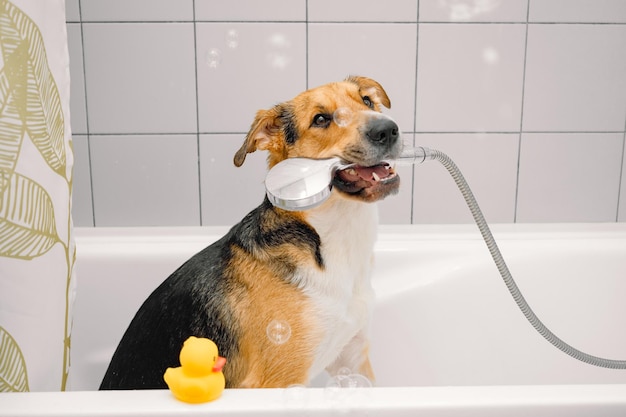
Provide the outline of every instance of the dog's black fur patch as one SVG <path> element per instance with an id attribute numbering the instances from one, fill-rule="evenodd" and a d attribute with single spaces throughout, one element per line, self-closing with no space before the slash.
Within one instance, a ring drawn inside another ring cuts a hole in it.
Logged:
<path id="1" fill-rule="evenodd" d="M 237 224 L 222 238 L 193 256 L 166 279 L 145 301 L 131 322 L 116 350 L 100 386 L 100 390 L 129 389 L 162 389 L 167 388 L 163 378 L 164 371 L 169 367 L 179 366 L 179 353 L 184 341 L 190 336 L 205 337 L 213 340 L 219 348 L 222 356 L 234 358 L 238 351 L 237 341 L 242 331 L 226 301 L 229 293 L 246 290 L 236 276 L 239 271 L 229 265 L 234 248 L 239 248 L 254 257 L 276 246 L 288 244 L 297 246 L 299 250 L 309 252 L 319 267 L 323 268 L 319 235 L 307 224 L 292 216 L 285 221 L 286 217 L 278 213 L 266 197 L 264 202 Z M 289 281 L 297 266 L 290 258 L 278 256 L 267 260 L 267 264 Z M 231 386 L 227 377 L 226 386 Z"/>
<path id="2" fill-rule="evenodd" d="M 295 115 L 292 107 L 288 105 L 283 105 L 281 109 L 279 117 L 282 123 L 285 140 L 286 143 L 292 145 L 297 141 L 299 135 L 298 134 Z"/>

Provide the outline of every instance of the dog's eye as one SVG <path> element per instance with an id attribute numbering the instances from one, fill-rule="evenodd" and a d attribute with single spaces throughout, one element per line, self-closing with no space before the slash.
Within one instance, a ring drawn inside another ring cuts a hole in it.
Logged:
<path id="1" fill-rule="evenodd" d="M 362 99 L 365 105 L 371 108 L 373 108 L 373 103 L 369 96 L 364 96 Z"/>
<path id="2" fill-rule="evenodd" d="M 329 115 L 322 114 L 319 114 L 315 115 L 312 122 L 312 126 L 317 127 L 326 127 L 330 124 L 331 118 Z"/>

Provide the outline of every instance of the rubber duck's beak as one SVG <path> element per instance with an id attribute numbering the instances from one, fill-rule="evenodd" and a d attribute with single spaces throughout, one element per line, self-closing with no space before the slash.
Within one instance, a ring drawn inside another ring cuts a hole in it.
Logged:
<path id="1" fill-rule="evenodd" d="M 212 372 L 221 372 L 223 368 L 227 361 L 225 357 L 218 356 L 218 358 L 215 363 L 212 370 L 214 371 Z"/>

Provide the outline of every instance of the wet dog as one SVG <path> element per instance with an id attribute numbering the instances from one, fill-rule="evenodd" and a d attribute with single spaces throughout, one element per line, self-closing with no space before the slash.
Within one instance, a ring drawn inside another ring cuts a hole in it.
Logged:
<path id="1" fill-rule="evenodd" d="M 242 146 L 234 156 L 234 164 L 241 167 L 248 153 L 260 150 L 267 151 L 269 168 L 283 160 L 291 157 L 322 158 L 338 157 L 353 166 L 335 173 L 330 198 L 318 207 L 299 212 L 288 211 L 272 206 L 267 198 L 218 241 L 196 254 L 164 281 L 145 301 L 136 314 L 117 347 L 101 385 L 100 389 L 134 389 L 165 388 L 163 373 L 167 367 L 179 365 L 178 355 L 184 341 L 190 336 L 207 337 L 214 341 L 228 361 L 224 369 L 227 387 L 286 387 L 292 384 L 305 384 L 325 369 L 332 375 L 344 366 L 373 380 L 368 353 L 368 326 L 373 300 L 370 279 L 378 220 L 376 202 L 398 191 L 399 176 L 384 160 L 396 157 L 401 150 L 400 132 L 396 122 L 380 112 L 381 106 L 390 107 L 390 100 L 380 84 L 370 78 L 351 76 L 345 80 L 305 91 L 291 100 L 258 112 Z"/>

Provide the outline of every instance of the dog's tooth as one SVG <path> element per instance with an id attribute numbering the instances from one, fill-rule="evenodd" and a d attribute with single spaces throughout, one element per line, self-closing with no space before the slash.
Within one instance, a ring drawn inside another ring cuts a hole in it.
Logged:
<path id="1" fill-rule="evenodd" d="M 349 168 L 347 171 L 348 174 L 353 175 L 357 175 L 357 173 L 355 169 L 353 168 Z"/>
<path id="2" fill-rule="evenodd" d="M 375 182 L 376 181 L 380 181 L 380 178 L 376 172 L 372 172 L 372 176 Z"/>

